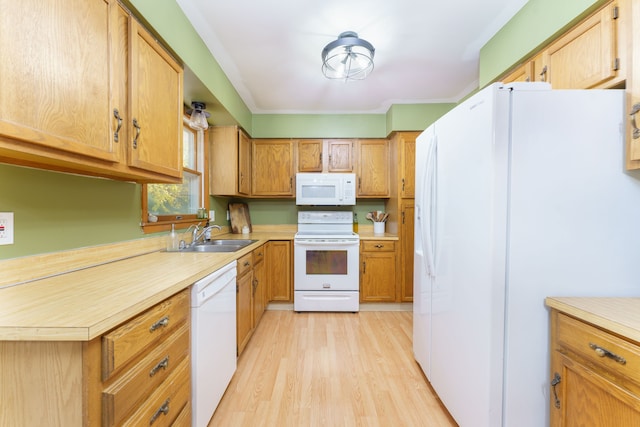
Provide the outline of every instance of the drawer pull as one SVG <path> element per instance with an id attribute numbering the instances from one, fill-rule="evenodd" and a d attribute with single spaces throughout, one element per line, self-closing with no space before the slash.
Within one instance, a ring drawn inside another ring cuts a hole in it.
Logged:
<path id="1" fill-rule="evenodd" d="M 149 426 L 150 425 L 152 425 L 160 415 L 164 414 L 164 415 L 168 414 L 169 410 L 169 405 L 170 399 L 167 399 L 163 404 L 153 415 L 150 420 Z"/>
<path id="2" fill-rule="evenodd" d="M 169 323 L 169 316 L 165 316 L 153 324 L 151 326 L 149 330 L 151 332 L 152 332 L 159 328 L 167 326 Z"/>
<path id="3" fill-rule="evenodd" d="M 623 365 L 627 364 L 626 363 L 626 359 L 622 357 L 611 352 L 595 344 L 591 343 L 589 343 L 589 347 L 592 348 L 599 357 L 607 357 Z"/>
<path id="4" fill-rule="evenodd" d="M 169 361 L 169 356 L 167 355 L 166 357 L 162 359 L 159 363 L 150 370 L 149 375 L 151 377 L 152 377 L 161 369 L 165 369 L 165 371 L 168 367 Z"/>
<path id="5" fill-rule="evenodd" d="M 554 376 L 550 383 L 553 389 L 554 397 L 554 402 L 555 400 L 554 406 L 558 409 L 560 409 L 560 401 L 557 394 L 556 387 L 561 381 L 561 377 L 557 372 L 553 374 L 555 375 Z"/>

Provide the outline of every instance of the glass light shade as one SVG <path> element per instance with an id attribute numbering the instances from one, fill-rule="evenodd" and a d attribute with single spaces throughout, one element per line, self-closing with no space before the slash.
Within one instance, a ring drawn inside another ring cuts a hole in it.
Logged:
<path id="1" fill-rule="evenodd" d="M 323 49 L 322 56 L 323 65 L 322 68 L 323 74 L 328 78 L 332 79 L 353 80 L 360 80 L 366 78 L 374 68 L 373 58 L 375 50 L 371 44 L 365 40 L 358 38 L 356 32 L 343 32 L 336 40 L 330 43 Z"/>
<path id="2" fill-rule="evenodd" d="M 205 112 L 206 104 L 202 102 L 195 101 L 190 104 L 194 107 L 186 112 L 190 115 L 189 123 L 190 127 L 196 130 L 206 130 L 209 126 L 206 118 L 210 117 L 210 113 Z"/>
<path id="3" fill-rule="evenodd" d="M 206 116 L 204 112 L 200 110 L 194 110 L 190 117 L 190 124 L 193 129 L 198 130 L 205 130 L 208 128 L 208 124 Z"/>

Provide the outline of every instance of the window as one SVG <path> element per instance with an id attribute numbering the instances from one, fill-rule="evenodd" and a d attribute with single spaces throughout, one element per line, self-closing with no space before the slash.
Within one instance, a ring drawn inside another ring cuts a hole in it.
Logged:
<path id="1" fill-rule="evenodd" d="M 206 219 L 197 218 L 198 209 L 203 208 L 208 212 L 208 198 L 205 192 L 205 184 L 207 179 L 206 168 L 206 160 L 204 138 L 204 131 L 197 131 L 189 127 L 188 118 L 184 118 L 183 125 L 183 182 L 179 184 L 144 184 L 142 190 L 142 221 L 144 232 L 148 233 L 169 230 L 171 224 L 176 224 L 177 229 L 186 228 L 190 225 L 206 221 Z"/>

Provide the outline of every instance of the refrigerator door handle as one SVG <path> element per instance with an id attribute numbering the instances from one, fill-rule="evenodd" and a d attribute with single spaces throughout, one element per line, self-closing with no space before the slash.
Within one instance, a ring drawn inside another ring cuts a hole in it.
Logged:
<path id="1" fill-rule="evenodd" d="M 424 256 L 426 271 L 431 277 L 435 277 L 435 256 L 434 258 L 435 241 L 433 233 L 435 222 L 435 206 L 436 197 L 435 190 L 436 168 L 437 137 L 433 136 L 427 154 L 427 161 L 426 165 L 422 199 L 423 203 L 421 215 L 423 219 L 422 224 L 422 236 L 425 256 Z"/>

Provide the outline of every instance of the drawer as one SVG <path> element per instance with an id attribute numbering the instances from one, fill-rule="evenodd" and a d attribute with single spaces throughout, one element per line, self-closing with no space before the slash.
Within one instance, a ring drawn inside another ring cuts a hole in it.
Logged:
<path id="1" fill-rule="evenodd" d="M 557 341 L 559 345 L 582 357 L 588 362 L 616 377 L 628 379 L 640 385 L 640 347 L 630 342 L 620 338 L 600 329 L 565 315 L 558 313 L 557 326 Z"/>
<path id="2" fill-rule="evenodd" d="M 181 327 L 172 334 L 169 338 L 154 349 L 131 369 L 127 371 L 110 386 L 103 391 L 102 399 L 103 411 L 103 426 L 109 426 L 118 425 L 138 405 L 166 380 L 179 364 L 189 353 L 190 337 L 188 324 L 184 323 Z"/>
<path id="3" fill-rule="evenodd" d="M 265 245 L 264 245 L 252 251 L 252 261 L 254 266 L 264 260 L 264 256 L 265 252 L 264 249 Z"/>
<path id="4" fill-rule="evenodd" d="M 248 271 L 252 269 L 253 265 L 253 255 L 252 253 L 248 253 L 240 258 L 237 262 L 237 276 L 239 277 L 241 276 Z"/>
<path id="5" fill-rule="evenodd" d="M 143 426 L 163 427 L 172 425 L 190 399 L 190 360 L 187 356 L 179 365 L 166 380 L 153 393 L 139 408 L 130 418 L 121 425 L 134 427 Z"/>
<path id="6" fill-rule="evenodd" d="M 174 330 L 176 326 L 182 324 L 188 318 L 190 307 L 189 291 L 188 289 L 160 303 L 109 333 L 102 337 L 102 353 L 103 363 L 102 374 L 103 380 L 107 379 L 118 369 L 124 365 L 148 346 L 154 342 L 164 339 Z"/>
<path id="7" fill-rule="evenodd" d="M 191 405 L 188 401 L 187 403 L 173 423 L 172 427 L 191 427 L 192 412 L 191 411 Z"/>
<path id="8" fill-rule="evenodd" d="M 390 252 L 395 251 L 395 241 L 362 241 L 362 251 L 383 252 Z"/>

